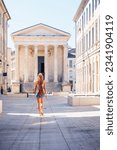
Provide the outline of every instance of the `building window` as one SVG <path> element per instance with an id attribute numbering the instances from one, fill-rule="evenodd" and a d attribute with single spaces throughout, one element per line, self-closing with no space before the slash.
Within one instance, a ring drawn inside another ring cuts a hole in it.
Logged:
<path id="1" fill-rule="evenodd" d="M 77 43 L 78 49 L 78 56 L 79 54 L 79 42 L 77 42 L 78 44 Z"/>
<path id="2" fill-rule="evenodd" d="M 95 10 L 97 7 L 97 0 L 95 0 Z"/>
<path id="3" fill-rule="evenodd" d="M 79 42 L 79 49 L 78 53 L 80 56 L 80 39 Z"/>
<path id="4" fill-rule="evenodd" d="M 91 64 L 89 64 L 89 90 L 91 93 L 91 80 L 92 76 L 91 71 Z"/>
<path id="5" fill-rule="evenodd" d="M 88 7 L 86 10 L 86 25 L 88 22 Z"/>
<path id="6" fill-rule="evenodd" d="M 93 61 L 92 68 L 92 91 L 94 94 L 94 88 L 95 84 L 96 84 L 94 79 L 95 77 L 95 63 Z"/>
<path id="7" fill-rule="evenodd" d="M 72 68 L 72 60 L 69 60 L 69 68 Z"/>
<path id="8" fill-rule="evenodd" d="M 82 47 L 81 46 L 82 40 L 80 38 L 80 55 L 81 53 L 81 49 Z"/>
<path id="9" fill-rule="evenodd" d="M 92 0 L 92 17 L 94 14 L 94 0 Z"/>
<path id="10" fill-rule="evenodd" d="M 86 35 L 86 50 L 88 50 L 88 32 Z"/>
<path id="11" fill-rule="evenodd" d="M 79 21 L 77 24 L 77 31 L 79 34 Z"/>
<path id="12" fill-rule="evenodd" d="M 92 27 L 92 47 L 94 44 L 94 27 Z"/>
<path id="13" fill-rule="evenodd" d="M 84 47 L 83 38 L 82 39 L 82 53 L 84 51 Z"/>
<path id="14" fill-rule="evenodd" d="M 91 31 L 89 31 L 89 50 L 91 46 Z"/>
<path id="15" fill-rule="evenodd" d="M 71 69 L 69 72 L 69 78 L 72 79 L 73 77 L 73 73 Z"/>
<path id="16" fill-rule="evenodd" d="M 85 36 L 83 36 L 82 41 L 82 52 L 86 51 L 85 50 Z"/>
<path id="17" fill-rule="evenodd" d="M 89 21 L 91 18 L 91 4 L 89 4 Z"/>
<path id="18" fill-rule="evenodd" d="M 84 38 L 83 43 L 84 41 L 83 45 L 84 43 L 84 52 L 85 50 L 85 36 L 84 34 Z"/>
<path id="19" fill-rule="evenodd" d="M 81 27 L 81 18 L 80 20 L 80 29 Z"/>
<path id="20" fill-rule="evenodd" d="M 85 26 L 85 11 L 84 13 L 84 28 Z"/>
<path id="21" fill-rule="evenodd" d="M 83 14 L 82 17 L 82 30 L 83 28 L 83 21 L 84 23 L 83 18 Z"/>
<path id="22" fill-rule="evenodd" d="M 95 27 L 95 40 L 97 43 L 98 37 L 98 24 L 96 20 Z"/>

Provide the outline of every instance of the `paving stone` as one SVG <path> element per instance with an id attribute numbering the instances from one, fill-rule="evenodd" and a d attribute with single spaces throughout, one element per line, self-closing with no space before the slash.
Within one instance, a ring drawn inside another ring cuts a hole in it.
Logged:
<path id="1" fill-rule="evenodd" d="M 13 142 L 14 141 L 7 141 L 5 140 L 4 142 L 0 142 L 0 150 L 9 150 L 9 146 L 10 148 L 11 146 Z"/>
<path id="2" fill-rule="evenodd" d="M 45 111 L 44 117 L 40 117 L 38 113 L 37 107 L 37 103 L 34 96 L 28 98 L 24 96 L 20 97 L 15 95 L 16 96 L 12 96 L 3 95 L 2 97 L 4 106 L 3 111 L 0 115 L 0 150 L 100 150 L 100 123 L 99 108 L 92 106 L 84 106 L 72 107 L 67 104 L 67 100 L 65 97 L 55 96 L 48 96 L 48 100 L 45 100 L 44 113 Z"/>
<path id="3" fill-rule="evenodd" d="M 40 149 L 41 150 L 69 150 L 68 146 L 64 143 L 51 143 L 53 144 L 48 143 L 46 144 L 41 144 Z"/>
<path id="4" fill-rule="evenodd" d="M 11 150 L 39 150 L 39 142 L 38 144 L 34 143 L 26 143 L 20 142 L 16 142 L 11 148 Z"/>

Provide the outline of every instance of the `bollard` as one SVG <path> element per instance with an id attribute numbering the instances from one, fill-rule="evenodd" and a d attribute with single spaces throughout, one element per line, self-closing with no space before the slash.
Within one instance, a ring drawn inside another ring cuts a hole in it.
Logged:
<path id="1" fill-rule="evenodd" d="M 2 85 L 0 90 L 2 91 L 0 91 L 2 95 L 3 93 L 3 88 Z"/>

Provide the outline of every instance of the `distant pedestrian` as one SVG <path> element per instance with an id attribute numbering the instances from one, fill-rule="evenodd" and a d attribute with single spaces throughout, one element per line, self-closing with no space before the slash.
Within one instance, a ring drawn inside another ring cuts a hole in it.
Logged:
<path id="1" fill-rule="evenodd" d="M 47 97 L 46 83 L 44 79 L 43 80 L 43 76 L 42 73 L 39 73 L 37 79 L 36 83 L 35 81 L 34 89 L 34 93 L 36 94 L 38 106 L 38 110 L 40 115 L 43 115 L 44 113 L 44 96 L 46 95 Z"/>
<path id="2" fill-rule="evenodd" d="M 3 94 L 3 87 L 1 85 L 1 94 Z"/>

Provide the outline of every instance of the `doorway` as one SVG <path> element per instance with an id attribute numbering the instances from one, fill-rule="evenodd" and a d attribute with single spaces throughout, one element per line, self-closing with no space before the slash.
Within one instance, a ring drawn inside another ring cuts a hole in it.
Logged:
<path id="1" fill-rule="evenodd" d="M 38 56 L 38 73 L 42 73 L 44 76 L 44 56 Z"/>

